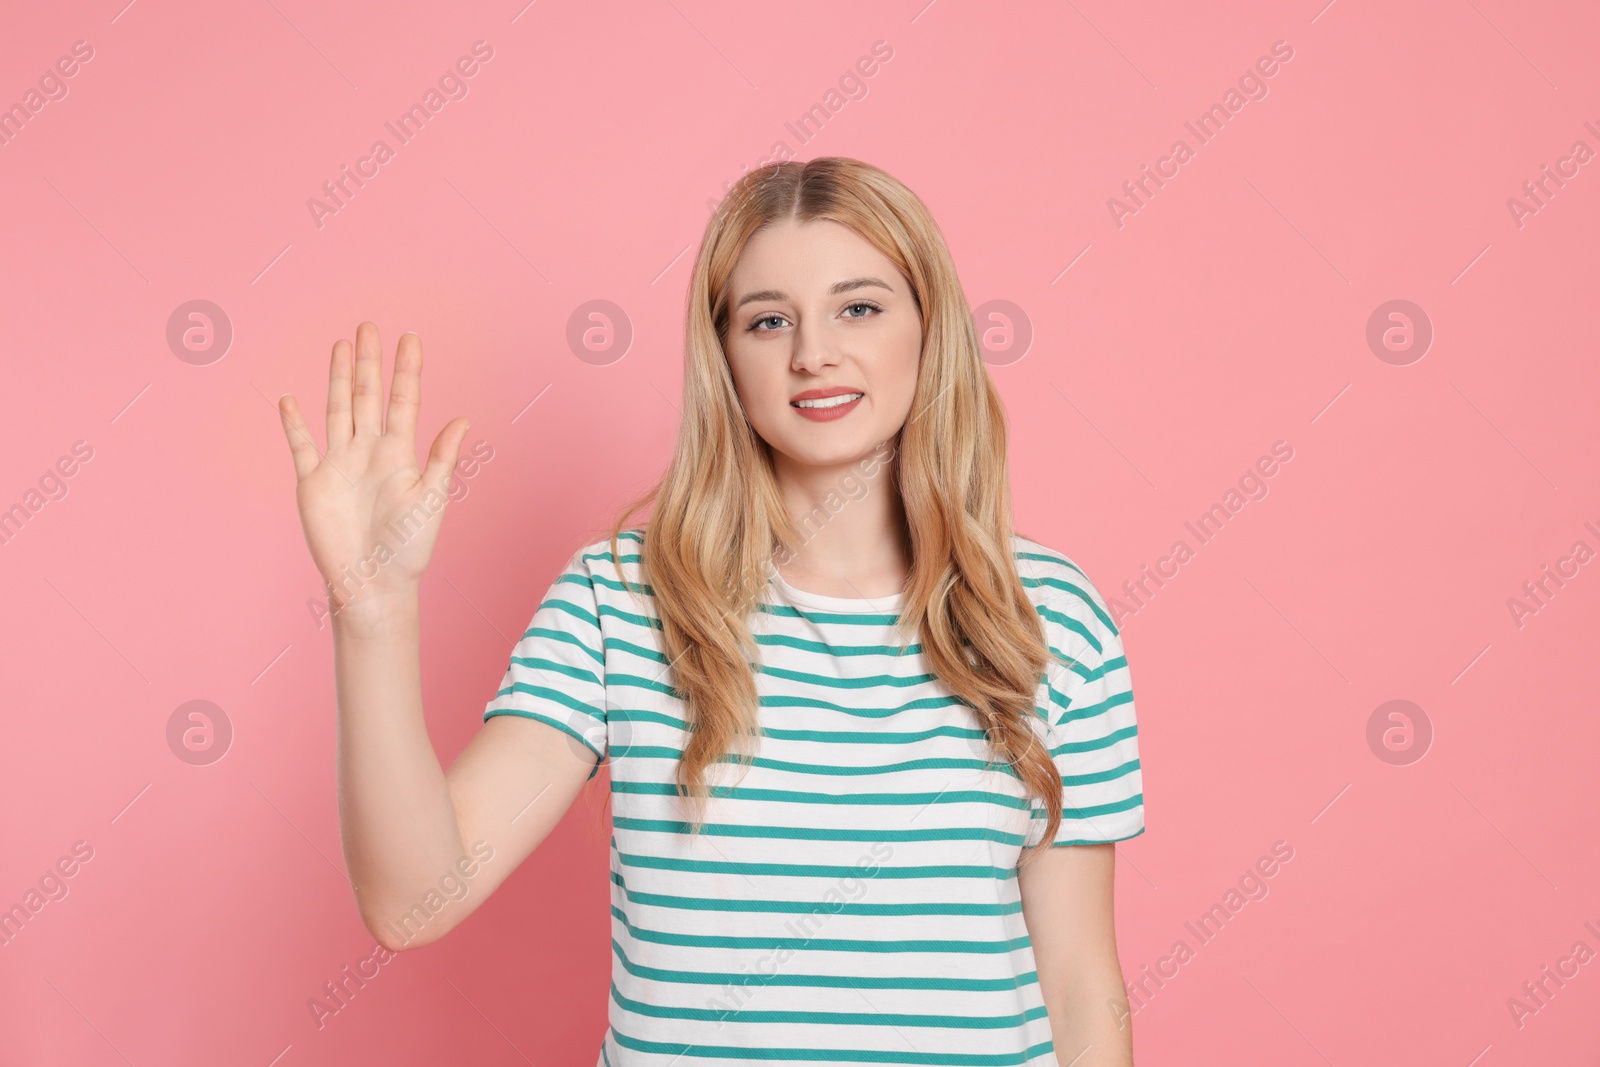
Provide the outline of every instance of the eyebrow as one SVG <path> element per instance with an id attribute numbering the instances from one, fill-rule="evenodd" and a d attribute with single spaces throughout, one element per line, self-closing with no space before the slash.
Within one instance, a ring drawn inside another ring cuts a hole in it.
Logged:
<path id="1" fill-rule="evenodd" d="M 894 293 L 894 288 L 876 277 L 859 277 L 837 282 L 829 288 L 828 295 L 835 295 L 861 288 L 876 286 Z M 740 298 L 732 310 L 736 311 L 747 303 L 763 300 L 785 301 L 790 299 L 787 294 L 779 290 L 770 289 L 750 293 Z"/>

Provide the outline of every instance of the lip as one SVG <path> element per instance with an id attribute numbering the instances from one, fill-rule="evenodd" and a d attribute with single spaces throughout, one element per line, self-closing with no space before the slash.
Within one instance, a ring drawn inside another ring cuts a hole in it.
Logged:
<path id="1" fill-rule="evenodd" d="M 837 386 L 813 389 L 801 392 L 791 397 L 791 403 L 802 400 L 822 399 L 843 394 L 854 393 L 864 393 L 864 390 L 848 387 Z"/>
<path id="2" fill-rule="evenodd" d="M 857 389 L 830 387 L 825 389 L 810 390 L 797 395 L 791 402 L 792 408 L 798 415 L 811 421 L 833 421 L 843 418 L 858 407 L 865 396 L 864 391 Z M 810 408 L 797 406 L 793 401 L 824 398 L 857 393 L 856 399 L 827 408 Z"/>

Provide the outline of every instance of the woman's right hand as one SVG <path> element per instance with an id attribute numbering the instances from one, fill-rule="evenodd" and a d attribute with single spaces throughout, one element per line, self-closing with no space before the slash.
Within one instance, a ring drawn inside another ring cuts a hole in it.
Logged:
<path id="1" fill-rule="evenodd" d="M 421 344 L 417 334 L 407 332 L 398 341 L 386 420 L 383 412 L 382 350 L 376 325 L 365 321 L 357 327 L 353 356 L 349 340 L 336 341 L 330 362 L 326 454 L 320 454 L 292 395 L 284 394 L 277 403 L 297 474 L 297 505 L 311 555 L 328 588 L 331 612 L 356 602 L 377 601 L 395 593 L 415 593 L 436 541 L 448 497 L 449 483 L 470 420 L 461 416 L 447 423 L 434 440 L 425 468 L 418 470 L 414 433 L 420 404 Z"/>

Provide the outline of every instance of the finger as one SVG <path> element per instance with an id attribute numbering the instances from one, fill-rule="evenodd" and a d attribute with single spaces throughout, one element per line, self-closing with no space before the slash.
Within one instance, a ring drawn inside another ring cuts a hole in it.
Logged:
<path id="1" fill-rule="evenodd" d="M 327 442 L 330 449 L 348 442 L 352 438 L 353 428 L 351 407 L 352 375 L 351 343 L 342 338 L 334 344 L 330 361 L 327 413 Z"/>
<path id="2" fill-rule="evenodd" d="M 285 394 L 279 399 L 278 408 L 291 451 L 296 471 L 297 480 L 302 479 L 315 469 L 320 459 L 319 454 L 305 424 L 293 395 Z"/>
<path id="3" fill-rule="evenodd" d="M 382 350 L 378 331 L 375 325 L 369 321 L 359 324 L 356 335 L 352 400 L 354 434 L 361 436 L 379 436 L 382 432 L 381 413 L 382 397 Z"/>
<path id="4" fill-rule="evenodd" d="M 448 494 L 449 487 L 446 483 L 448 477 L 454 469 L 458 460 L 460 447 L 471 422 L 464 416 L 449 422 L 434 440 L 421 479 L 424 486 Z"/>
<path id="5" fill-rule="evenodd" d="M 403 440 L 414 446 L 415 429 L 420 405 L 420 377 L 422 365 L 422 352 L 420 338 L 413 332 L 407 331 L 398 342 L 388 404 L 385 433 Z"/>

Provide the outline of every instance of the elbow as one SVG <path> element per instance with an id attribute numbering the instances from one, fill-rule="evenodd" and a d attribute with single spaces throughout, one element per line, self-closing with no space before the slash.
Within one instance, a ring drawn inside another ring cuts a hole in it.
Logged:
<path id="1" fill-rule="evenodd" d="M 364 920 L 365 927 L 372 935 L 378 945 L 392 953 L 399 953 L 409 948 L 418 947 L 416 940 L 409 940 L 399 937 L 386 925 Z"/>
<path id="2" fill-rule="evenodd" d="M 410 946 L 409 942 L 400 935 L 387 920 L 383 920 L 367 909 L 361 908 L 360 917 L 363 925 L 381 947 L 391 952 L 399 952 Z"/>
<path id="3" fill-rule="evenodd" d="M 396 919 L 389 913 L 381 915 L 362 908 L 361 917 L 363 925 L 381 947 L 393 953 L 399 953 L 408 949 L 414 949 L 435 939 L 439 934 L 424 928 L 418 929 L 405 914 Z"/>
<path id="4" fill-rule="evenodd" d="M 431 915 L 421 908 L 414 908 L 408 912 L 386 912 L 381 915 L 368 909 L 362 909 L 361 918 L 364 926 L 381 947 L 393 953 L 419 948 L 442 938 L 454 925 L 443 915 Z"/>

